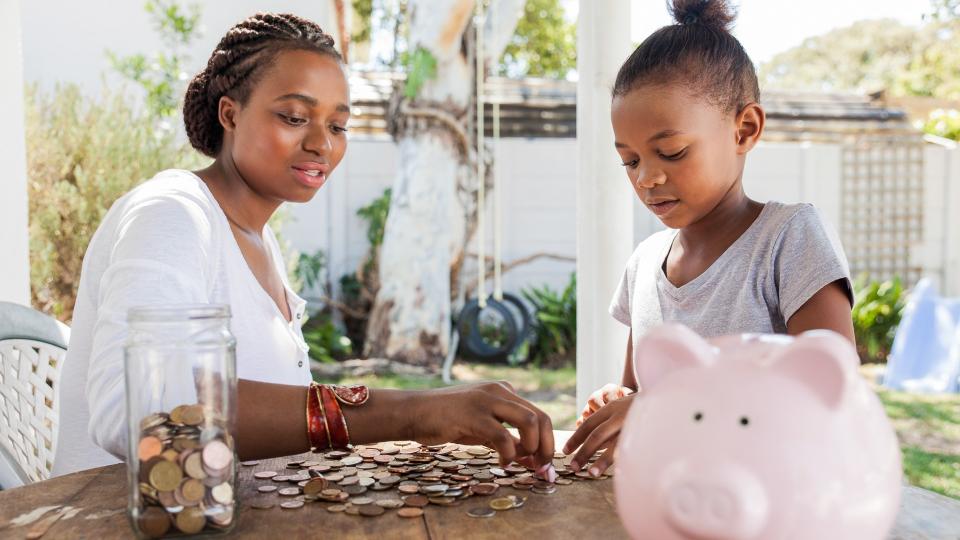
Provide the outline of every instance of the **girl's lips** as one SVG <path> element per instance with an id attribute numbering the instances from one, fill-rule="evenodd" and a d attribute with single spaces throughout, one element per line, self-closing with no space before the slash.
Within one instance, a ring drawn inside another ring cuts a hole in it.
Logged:
<path id="1" fill-rule="evenodd" d="M 316 189 L 321 187 L 326 182 L 326 174 L 322 172 L 319 172 L 315 175 L 308 174 L 305 170 L 294 167 L 292 168 L 294 175 L 298 181 L 307 187 Z"/>
<path id="2" fill-rule="evenodd" d="M 673 200 L 654 204 L 648 204 L 649 207 L 656 215 L 661 216 L 665 215 L 678 205 L 679 201 L 677 200 Z"/>

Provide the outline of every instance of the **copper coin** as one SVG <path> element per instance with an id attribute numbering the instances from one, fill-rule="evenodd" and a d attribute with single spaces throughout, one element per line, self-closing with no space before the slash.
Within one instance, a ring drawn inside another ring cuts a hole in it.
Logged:
<path id="1" fill-rule="evenodd" d="M 410 495 L 403 498 L 404 503 L 408 506 L 421 508 L 427 506 L 430 502 L 427 497 L 420 495 Z"/>
<path id="2" fill-rule="evenodd" d="M 346 507 L 345 505 L 340 504 L 336 504 L 327 507 L 327 511 L 333 513 L 340 513 L 345 511 Z"/>
<path id="3" fill-rule="evenodd" d="M 176 464 L 169 461 L 164 460 L 155 464 L 150 471 L 149 476 L 150 484 L 159 491 L 171 491 L 175 489 L 179 486 L 182 479 L 182 471 Z"/>
<path id="4" fill-rule="evenodd" d="M 415 485 L 402 485 L 397 488 L 401 493 L 410 494 L 415 494 L 419 492 L 419 486 Z"/>
<path id="5" fill-rule="evenodd" d="M 202 480 L 207 476 L 204 470 L 202 462 L 202 457 L 200 453 L 194 451 L 188 455 L 184 461 L 183 468 L 187 475 L 193 478 Z"/>
<path id="6" fill-rule="evenodd" d="M 140 529 L 144 534 L 150 537 L 157 538 L 161 537 L 169 530 L 171 522 L 167 513 L 158 507 L 147 507 L 138 519 Z"/>
<path id="7" fill-rule="evenodd" d="M 150 436 L 141 438 L 138 445 L 138 456 L 141 461 L 147 461 L 152 458 L 160 455 L 163 450 L 163 442 L 156 437 Z"/>
<path id="8" fill-rule="evenodd" d="M 275 477 L 278 473 L 274 471 L 261 471 L 254 473 L 254 477 L 258 479 L 269 479 Z"/>
<path id="9" fill-rule="evenodd" d="M 481 483 L 470 487 L 471 492 L 477 495 L 488 496 L 493 494 L 498 491 L 500 485 L 493 483 Z"/>
<path id="10" fill-rule="evenodd" d="M 376 505 L 364 505 L 359 508 L 359 512 L 361 516 L 370 517 L 375 517 L 381 515 L 386 512 L 384 508 Z"/>
<path id="11" fill-rule="evenodd" d="M 425 512 L 420 508 L 414 507 L 408 507 L 406 508 L 402 508 L 397 511 L 397 516 L 404 518 L 414 518 L 421 517 Z"/>
<path id="12" fill-rule="evenodd" d="M 554 482 L 558 485 L 570 485 L 574 482 L 572 480 L 564 478 L 559 478 Z"/>
<path id="13" fill-rule="evenodd" d="M 291 501 L 286 501 L 280 504 L 281 508 L 286 509 L 301 509 L 304 505 L 304 501 L 293 500 Z"/>
<path id="14" fill-rule="evenodd" d="M 325 479 L 321 477 L 317 477 L 309 480 L 305 482 L 303 486 L 303 490 L 304 494 L 313 496 L 319 494 L 326 489 L 327 483 Z"/>

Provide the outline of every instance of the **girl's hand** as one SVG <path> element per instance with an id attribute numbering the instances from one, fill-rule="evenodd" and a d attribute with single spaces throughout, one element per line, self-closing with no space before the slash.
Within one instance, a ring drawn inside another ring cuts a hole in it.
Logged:
<path id="1" fill-rule="evenodd" d="M 619 434 L 628 411 L 634 400 L 640 394 L 632 394 L 608 403 L 583 422 L 569 439 L 562 451 L 568 455 L 579 447 L 578 451 L 569 466 L 573 471 L 578 471 L 587 463 L 597 450 L 606 449 L 596 461 L 589 471 L 594 477 L 602 475 L 613 462 L 615 450 Z"/>
<path id="2" fill-rule="evenodd" d="M 608 383 L 591 394 L 580 416 L 576 422 L 578 428 L 585 420 L 602 407 L 611 402 L 633 393 L 633 389 L 612 383 Z"/>
<path id="3" fill-rule="evenodd" d="M 551 420 L 544 412 L 517 395 L 509 383 L 501 381 L 457 386 L 411 393 L 412 406 L 405 415 L 410 418 L 412 438 L 422 444 L 431 445 L 449 442 L 472 445 L 482 444 L 498 451 L 502 466 L 516 460 L 526 466 L 537 468 L 551 463 L 554 455 L 554 440 Z M 516 438 L 503 426 L 504 422 L 516 428 L 521 436 Z"/>

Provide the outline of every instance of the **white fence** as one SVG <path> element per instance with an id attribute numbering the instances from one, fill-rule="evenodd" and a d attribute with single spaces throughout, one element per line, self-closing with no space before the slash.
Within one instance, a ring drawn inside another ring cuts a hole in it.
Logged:
<path id="1" fill-rule="evenodd" d="M 500 141 L 499 165 L 504 235 L 503 258 L 506 262 L 536 253 L 545 252 L 573 257 L 576 252 L 576 144 L 574 139 L 504 139 Z M 335 283 L 342 274 L 354 270 L 367 248 L 365 224 L 355 212 L 391 186 L 398 163 L 398 152 L 392 141 L 385 139 L 352 139 L 346 157 L 329 182 L 310 204 L 291 206 L 292 221 L 285 229 L 286 238 L 300 251 L 324 250 L 329 257 L 331 282 Z M 842 150 L 840 145 L 787 143 L 759 145 L 749 156 L 744 176 L 745 190 L 753 199 L 789 202 L 810 202 L 816 205 L 835 229 L 843 231 Z M 912 249 L 909 264 L 936 280 L 945 293 L 960 296 L 960 213 L 950 209 L 960 209 L 960 150 L 930 144 L 924 147 L 923 220 L 921 240 Z M 525 287 L 547 284 L 556 289 L 565 285 L 575 266 L 572 262 L 539 260 L 504 274 L 504 289 L 515 292 Z M 635 202 L 634 237 L 636 243 L 661 226 L 652 214 Z M 625 182 L 625 177 L 607 179 Z M 488 224 L 493 219 L 488 207 Z M 610 159 L 618 159 L 612 149 Z M 868 228 L 883 224 L 867 223 Z"/>

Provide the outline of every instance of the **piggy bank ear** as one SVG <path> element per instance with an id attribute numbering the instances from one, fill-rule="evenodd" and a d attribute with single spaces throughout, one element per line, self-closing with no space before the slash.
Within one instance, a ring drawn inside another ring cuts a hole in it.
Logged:
<path id="1" fill-rule="evenodd" d="M 715 356 L 711 347 L 703 338 L 682 324 L 668 323 L 654 328 L 640 339 L 634 352 L 634 365 L 639 387 L 648 390 L 654 386 L 664 377 L 678 370 L 710 366 L 714 362 Z"/>
<path id="2" fill-rule="evenodd" d="M 770 368 L 777 373 L 800 383 L 812 392 L 829 408 L 839 408 L 854 379 L 859 361 L 856 351 L 849 341 L 837 333 L 827 330 L 816 330 L 803 333 L 781 353 L 773 359 Z"/>

